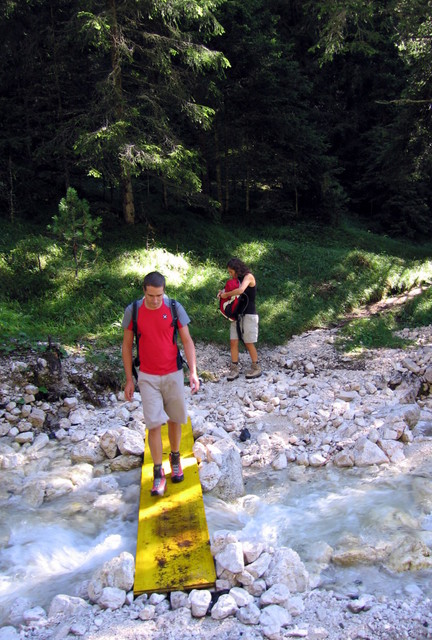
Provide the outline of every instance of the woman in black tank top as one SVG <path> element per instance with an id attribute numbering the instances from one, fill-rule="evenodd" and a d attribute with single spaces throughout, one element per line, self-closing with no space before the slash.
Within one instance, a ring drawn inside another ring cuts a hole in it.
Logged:
<path id="1" fill-rule="evenodd" d="M 246 373 L 246 378 L 250 379 L 259 377 L 262 373 L 261 368 L 258 362 L 258 354 L 255 345 L 258 338 L 258 329 L 259 319 L 256 310 L 255 302 L 256 296 L 256 281 L 254 276 L 244 262 L 237 258 L 231 258 L 226 265 L 231 278 L 237 278 L 240 282 L 240 286 L 232 291 L 226 293 L 220 290 L 217 297 L 225 299 L 237 295 L 244 294 L 247 298 L 247 304 L 243 314 L 237 324 L 237 328 L 231 326 L 230 333 L 230 341 L 231 365 L 227 380 L 232 381 L 239 377 L 239 338 L 236 333 L 237 329 L 240 330 L 242 340 L 248 352 L 251 359 L 251 367 Z"/>

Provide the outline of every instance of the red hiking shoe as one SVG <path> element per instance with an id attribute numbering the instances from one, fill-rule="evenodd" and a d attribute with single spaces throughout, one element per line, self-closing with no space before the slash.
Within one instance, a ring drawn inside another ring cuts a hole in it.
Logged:
<path id="1" fill-rule="evenodd" d="M 180 458 L 181 455 L 175 456 L 171 452 L 169 455 L 169 459 L 171 467 L 171 479 L 173 483 L 178 483 L 184 480 L 184 475 L 182 469 Z"/>
<path id="2" fill-rule="evenodd" d="M 166 478 L 163 469 L 161 469 L 160 474 L 154 478 L 153 482 L 153 486 L 151 490 L 151 496 L 163 496 L 166 490 Z"/>

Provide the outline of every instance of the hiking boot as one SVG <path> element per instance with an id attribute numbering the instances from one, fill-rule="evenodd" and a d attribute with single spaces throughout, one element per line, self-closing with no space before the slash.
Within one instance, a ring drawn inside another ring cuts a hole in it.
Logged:
<path id="1" fill-rule="evenodd" d="M 238 378 L 239 376 L 239 367 L 238 363 L 231 363 L 230 370 L 227 376 L 227 381 L 232 381 Z"/>
<path id="2" fill-rule="evenodd" d="M 153 486 L 151 490 L 151 496 L 163 496 L 165 492 L 166 488 L 166 480 L 164 472 L 162 468 L 157 476 L 156 474 L 153 481 Z"/>
<path id="3" fill-rule="evenodd" d="M 245 377 L 248 379 L 252 379 L 260 377 L 262 375 L 262 371 L 260 366 L 259 363 L 252 363 L 250 368 L 246 373 Z"/>
<path id="4" fill-rule="evenodd" d="M 169 459 L 171 467 L 171 479 L 173 483 L 178 483 L 184 481 L 184 475 L 182 469 L 180 458 L 180 455 L 176 456 L 170 452 Z"/>

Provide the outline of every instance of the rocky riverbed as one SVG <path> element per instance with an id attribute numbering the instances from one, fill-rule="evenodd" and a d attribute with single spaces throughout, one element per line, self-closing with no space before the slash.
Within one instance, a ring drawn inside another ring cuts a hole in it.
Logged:
<path id="1" fill-rule="evenodd" d="M 243 504 L 253 513 L 254 497 L 250 492 L 260 478 L 270 483 L 312 481 L 328 476 L 386 478 L 391 482 L 402 476 L 410 479 L 411 500 L 416 503 L 416 519 L 404 508 L 376 511 L 373 527 L 379 533 L 367 539 L 360 530 L 347 532 L 332 545 L 318 540 L 297 551 L 274 540 L 260 540 L 230 526 L 210 527 L 217 574 L 216 589 L 133 597 L 134 557 L 125 550 L 101 563 L 89 577 L 48 599 L 40 592 L 8 601 L 7 587 L 0 592 L 6 605 L 0 630 L 0 640 L 83 638 L 91 640 L 136 639 L 160 640 L 294 638 L 341 640 L 388 640 L 432 638 L 432 598 L 427 586 L 432 580 L 432 477 L 430 466 L 432 446 L 432 326 L 402 333 L 413 342 L 406 350 L 373 350 L 358 356 L 343 355 L 334 347 L 338 329 L 314 331 L 294 338 L 279 349 L 260 348 L 263 377 L 247 382 L 242 374 L 233 384 L 224 379 L 229 366 L 227 350 L 210 345 L 197 345 L 198 364 L 203 383 L 199 394 L 188 399 L 204 497 L 226 504 Z M 145 443 L 139 396 L 127 404 L 114 376 L 88 366 L 81 353 L 72 353 L 65 359 L 54 349 L 41 353 L 1 359 L 0 462 L 0 509 L 12 503 L 33 512 L 48 506 L 60 506 L 67 495 L 75 499 L 67 517 L 79 516 L 81 499 L 95 511 L 117 513 L 132 521 L 136 516 L 138 497 L 137 480 L 121 492 L 121 477 L 139 473 Z M 327 578 L 332 568 L 377 567 L 401 582 L 400 588 L 390 593 L 366 591 L 360 580 L 333 589 Z M 6 522 L 0 527 L 0 564 L 6 567 L 3 553 L 14 544 Z M 391 538 L 384 534 L 396 522 Z M 247 367 L 247 355 L 241 354 L 241 363 Z"/>

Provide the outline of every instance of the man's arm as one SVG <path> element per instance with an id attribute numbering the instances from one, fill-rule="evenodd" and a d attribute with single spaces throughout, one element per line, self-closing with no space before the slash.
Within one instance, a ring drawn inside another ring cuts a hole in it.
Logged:
<path id="1" fill-rule="evenodd" d="M 179 334 L 181 339 L 185 354 L 189 369 L 189 374 L 190 386 L 192 393 L 196 393 L 199 389 L 200 384 L 197 373 L 196 364 L 196 357 L 195 346 L 189 331 L 187 324 L 186 326 L 179 328 Z"/>
<path id="2" fill-rule="evenodd" d="M 134 336 L 133 331 L 124 328 L 124 333 L 122 347 L 122 356 L 124 368 L 126 376 L 126 382 L 124 392 L 126 400 L 131 401 L 135 390 L 135 384 L 133 378 L 132 369 L 133 355 L 132 353 Z"/>

